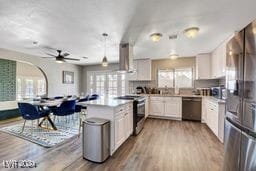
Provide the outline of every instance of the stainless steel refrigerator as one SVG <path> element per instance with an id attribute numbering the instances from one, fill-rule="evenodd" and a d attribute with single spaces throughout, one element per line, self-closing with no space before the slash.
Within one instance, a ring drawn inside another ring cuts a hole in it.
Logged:
<path id="1" fill-rule="evenodd" d="M 256 171 L 256 21 L 253 22 L 244 29 L 235 35 L 227 44 L 227 59 L 226 64 L 227 68 L 226 81 L 227 94 L 226 107 L 225 132 L 224 146 L 225 146 L 224 162 L 223 171 Z"/>

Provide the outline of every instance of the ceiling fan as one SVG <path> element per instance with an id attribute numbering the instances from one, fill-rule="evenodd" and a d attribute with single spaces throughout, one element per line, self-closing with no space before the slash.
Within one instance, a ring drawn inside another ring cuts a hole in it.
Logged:
<path id="1" fill-rule="evenodd" d="M 46 53 L 48 55 L 52 57 L 43 57 L 46 58 L 50 58 L 55 57 L 57 63 L 63 63 L 67 61 L 65 60 L 80 61 L 80 59 L 68 58 L 66 57 L 70 55 L 69 53 L 63 53 L 63 55 L 61 50 L 56 50 L 58 54 L 57 56 L 52 54 Z"/>

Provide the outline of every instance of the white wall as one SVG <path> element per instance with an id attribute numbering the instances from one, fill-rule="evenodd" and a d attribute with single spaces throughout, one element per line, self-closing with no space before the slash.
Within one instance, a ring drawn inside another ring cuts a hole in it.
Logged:
<path id="1" fill-rule="evenodd" d="M 77 95 L 81 93 L 81 75 L 82 67 L 80 66 L 66 63 L 62 64 L 57 64 L 54 60 L 46 59 L 41 58 L 36 56 L 26 54 L 14 51 L 3 49 L 0 48 L 0 58 L 18 61 L 22 61 L 29 62 L 41 68 L 45 73 L 47 77 L 48 81 L 48 95 L 50 96 L 54 96 L 66 94 L 77 94 Z M 66 70 L 64 71 L 70 71 L 74 72 L 75 77 L 74 80 L 74 84 L 63 84 L 62 81 L 62 71 Z"/>

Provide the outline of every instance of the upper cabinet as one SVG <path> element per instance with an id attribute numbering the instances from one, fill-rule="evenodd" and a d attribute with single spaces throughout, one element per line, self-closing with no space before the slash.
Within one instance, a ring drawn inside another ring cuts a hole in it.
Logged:
<path id="1" fill-rule="evenodd" d="M 198 54 L 196 57 L 196 79 L 210 79 L 211 77 L 211 54 Z"/>
<path id="2" fill-rule="evenodd" d="M 226 58 L 226 41 L 219 46 L 212 52 L 211 61 L 211 78 L 219 78 L 225 76 Z"/>
<path id="3" fill-rule="evenodd" d="M 151 80 L 151 60 L 149 59 L 137 59 L 139 60 L 134 60 L 133 64 L 134 66 L 134 70 L 135 68 L 136 72 L 132 74 L 129 74 L 128 79 L 131 80 L 139 80 L 144 81 Z"/>
<path id="4" fill-rule="evenodd" d="M 222 77 L 226 75 L 226 45 L 229 40 L 235 35 L 233 34 L 229 37 L 213 51 L 211 57 L 211 79 L 218 78 Z"/>

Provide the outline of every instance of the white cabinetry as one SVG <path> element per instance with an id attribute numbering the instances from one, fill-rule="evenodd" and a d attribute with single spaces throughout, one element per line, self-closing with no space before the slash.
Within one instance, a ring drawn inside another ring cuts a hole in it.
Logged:
<path id="1" fill-rule="evenodd" d="M 134 60 L 133 63 L 134 66 L 133 67 L 136 71 L 137 72 L 128 75 L 128 80 L 143 80 L 148 81 L 146 80 L 151 80 L 151 60 L 149 59 L 137 59 L 139 60 Z"/>
<path id="2" fill-rule="evenodd" d="M 229 37 L 213 51 L 211 57 L 211 78 L 219 78 L 225 76 L 226 72 L 226 45 L 229 40 L 233 37 L 233 34 Z"/>
<path id="3" fill-rule="evenodd" d="M 116 109 L 115 120 L 114 118 L 115 126 L 115 149 L 116 149 L 132 134 L 133 130 L 133 111 L 132 104 L 128 104 L 130 105 L 124 105 L 117 108 Z"/>
<path id="4" fill-rule="evenodd" d="M 196 79 L 210 79 L 211 77 L 211 54 L 200 54 L 196 56 Z"/>
<path id="5" fill-rule="evenodd" d="M 206 111 L 206 123 L 207 125 L 219 139 L 222 143 L 223 142 L 224 136 L 224 122 L 225 108 L 225 104 L 221 103 L 219 103 L 215 100 L 209 99 L 205 99 Z"/>
<path id="6" fill-rule="evenodd" d="M 181 101 L 181 97 L 150 97 L 150 113 L 151 117 L 155 117 L 170 118 L 176 119 L 180 120 L 181 118 L 181 106 L 182 102 Z"/>

